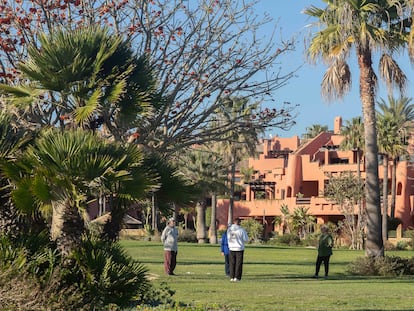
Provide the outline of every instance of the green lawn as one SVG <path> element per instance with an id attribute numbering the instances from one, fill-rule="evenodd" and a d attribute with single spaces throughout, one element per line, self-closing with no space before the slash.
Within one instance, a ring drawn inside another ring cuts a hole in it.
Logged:
<path id="1" fill-rule="evenodd" d="M 414 278 L 357 277 L 349 275 L 346 271 L 347 264 L 357 257 L 365 255 L 362 251 L 335 250 L 331 260 L 329 280 L 312 279 L 316 250 L 311 248 L 301 248 L 261 246 L 247 246 L 245 253 L 245 262 L 242 282 L 236 283 L 231 282 L 224 276 L 224 265 L 218 245 L 204 245 L 179 243 L 177 276 L 166 276 L 163 272 L 163 252 L 161 244 L 157 242 L 123 241 L 122 243 L 133 257 L 145 264 L 156 278 L 155 283 L 167 282 L 169 287 L 175 291 L 174 300 L 184 305 L 191 304 L 198 306 L 200 310 L 345 310 L 414 310 Z M 403 257 L 413 257 L 414 251 L 401 251 L 399 252 L 387 252 L 386 255 L 397 255 Z"/>

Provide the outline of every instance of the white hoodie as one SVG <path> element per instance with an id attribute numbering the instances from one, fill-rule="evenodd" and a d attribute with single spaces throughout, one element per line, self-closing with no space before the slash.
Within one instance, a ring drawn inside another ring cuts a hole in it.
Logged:
<path id="1" fill-rule="evenodd" d="M 240 251 L 244 250 L 244 245 L 248 240 L 248 236 L 246 231 L 240 226 L 236 224 L 233 224 L 227 231 L 228 243 L 229 249 L 232 251 Z"/>

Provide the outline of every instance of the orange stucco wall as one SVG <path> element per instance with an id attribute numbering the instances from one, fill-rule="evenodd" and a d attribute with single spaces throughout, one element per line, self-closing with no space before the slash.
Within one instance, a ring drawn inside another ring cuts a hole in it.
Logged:
<path id="1" fill-rule="evenodd" d="M 254 168 L 255 172 L 250 184 L 245 185 L 246 199 L 235 202 L 233 213 L 235 217 L 253 217 L 268 222 L 275 216 L 281 216 L 280 208 L 282 204 L 288 206 L 291 211 L 300 206 L 309 207 L 309 212 L 317 217 L 319 222 L 324 222 L 341 217 L 338 206 L 322 197 L 325 181 L 328 180 L 327 173 L 338 173 L 344 171 L 352 171 L 356 173 L 358 168 L 356 151 L 343 151 L 338 148 L 343 137 L 336 132 L 323 132 L 316 137 L 305 142 L 301 142 L 297 136 L 290 138 L 284 138 L 274 137 L 270 139 L 265 139 L 259 149 L 261 153 L 258 157 L 249 159 L 248 166 Z M 414 164 L 405 161 L 397 163 L 397 180 L 398 190 L 395 207 L 395 217 L 402 220 L 404 229 L 413 225 L 414 205 Z M 218 200 L 217 214 L 219 226 L 225 226 L 227 222 L 229 200 Z M 266 193 L 266 198 L 256 199 L 252 186 L 263 185 Z M 365 179 L 365 170 L 363 156 L 360 165 L 361 177 Z M 379 165 L 379 178 L 383 179 L 383 166 Z M 390 162 L 388 176 L 390 185 L 392 162 Z M 342 121 L 336 118 L 334 123 L 336 129 Z M 391 198 L 387 200 L 390 204 Z"/>

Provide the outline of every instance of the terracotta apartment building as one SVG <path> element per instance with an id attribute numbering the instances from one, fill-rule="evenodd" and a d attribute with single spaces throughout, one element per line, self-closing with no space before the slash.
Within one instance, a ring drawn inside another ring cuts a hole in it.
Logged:
<path id="1" fill-rule="evenodd" d="M 336 117 L 334 121 L 334 131 L 323 132 L 314 138 L 302 143 L 298 136 L 287 138 L 273 137 L 269 139 L 264 139 L 259 149 L 259 157 L 249 158 L 247 166 L 254 168 L 254 173 L 248 181 L 243 181 L 244 190 L 234 202 L 234 217 L 249 218 L 254 218 L 266 224 L 267 231 L 277 230 L 272 224 L 273 217 L 281 215 L 281 205 L 287 205 L 292 212 L 297 206 L 309 208 L 308 213 L 316 217 L 317 223 L 336 222 L 343 217 L 337 205 L 321 196 L 328 178 L 325 173 L 336 173 L 344 171 L 351 171 L 357 173 L 358 168 L 356 151 L 349 150 L 345 151 L 338 149 L 343 137 L 339 134 L 342 126 L 342 117 Z M 395 209 L 395 217 L 401 219 L 403 230 L 414 225 L 414 163 L 409 161 L 403 161 L 397 163 L 396 186 L 397 191 Z M 217 211 L 219 228 L 223 228 L 227 222 L 229 200 L 218 200 Z M 360 163 L 361 177 L 365 179 L 365 172 L 364 157 Z M 379 160 L 379 179 L 383 180 L 383 167 Z M 392 161 L 389 165 L 388 182 L 391 185 L 391 177 Z M 241 184 L 241 178 L 237 178 Z"/>

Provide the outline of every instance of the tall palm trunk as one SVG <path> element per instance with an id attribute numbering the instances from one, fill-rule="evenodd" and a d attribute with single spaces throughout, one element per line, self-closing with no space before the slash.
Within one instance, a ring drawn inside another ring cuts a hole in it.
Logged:
<path id="1" fill-rule="evenodd" d="M 382 235 L 383 241 L 387 241 L 388 239 L 388 228 L 387 224 L 388 220 L 388 165 L 388 155 L 384 154 L 383 162 L 383 198 L 382 202 L 383 206 L 382 213 Z"/>
<path id="2" fill-rule="evenodd" d="M 217 196 L 214 192 L 212 195 L 211 201 L 212 199 L 211 208 L 211 215 L 210 232 L 209 236 L 210 240 L 210 244 L 217 244 L 217 234 L 216 221 L 217 215 L 216 217 L 217 198 Z"/>
<path id="3" fill-rule="evenodd" d="M 361 199 L 359 200 L 358 201 L 358 209 L 357 230 L 357 243 L 356 247 L 358 250 L 363 248 L 364 243 L 363 228 L 363 214 L 362 203 L 362 199 Z M 361 182 L 361 169 L 360 164 L 361 166 L 361 153 L 360 155 L 361 150 L 358 146 L 357 149 L 357 171 L 358 181 Z"/>
<path id="4" fill-rule="evenodd" d="M 360 68 L 360 96 L 362 104 L 364 121 L 365 145 L 365 155 L 366 177 L 365 185 L 366 191 L 367 234 L 366 251 L 366 255 L 370 257 L 375 257 L 384 256 L 384 250 L 382 236 L 382 226 L 380 206 L 380 195 L 378 169 L 378 152 L 376 126 L 375 107 L 375 75 L 372 68 L 372 56 L 369 47 L 362 47 L 360 46 L 357 51 L 359 68 Z"/>
<path id="5" fill-rule="evenodd" d="M 206 242 L 206 237 L 207 239 L 206 232 L 206 226 L 205 222 L 206 216 L 206 204 L 205 200 L 202 201 L 197 203 L 196 209 L 197 211 L 197 221 L 196 228 L 197 226 L 196 234 L 198 242 L 198 243 L 202 244 Z"/>
<path id="6" fill-rule="evenodd" d="M 395 212 L 396 192 L 396 173 L 398 161 L 398 157 L 394 157 L 393 160 L 392 172 L 391 181 L 391 193 L 390 212 L 390 216 L 391 218 L 395 218 Z"/>
<path id="7" fill-rule="evenodd" d="M 230 191 L 229 210 L 228 211 L 228 222 L 226 223 L 232 223 L 233 221 L 234 202 L 235 182 L 236 161 L 236 148 L 232 148 L 231 168 L 231 172 Z"/>

